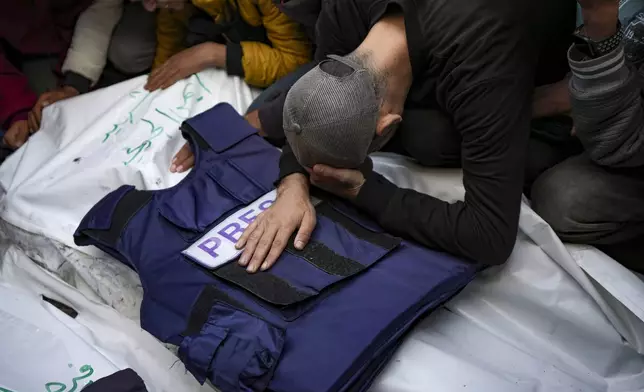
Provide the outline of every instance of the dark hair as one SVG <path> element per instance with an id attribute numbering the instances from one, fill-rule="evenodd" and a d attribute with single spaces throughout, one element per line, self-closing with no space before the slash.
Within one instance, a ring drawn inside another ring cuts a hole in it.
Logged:
<path id="1" fill-rule="evenodd" d="M 366 69 L 370 76 L 372 77 L 377 100 L 381 105 L 384 98 L 387 86 L 387 76 L 386 72 L 378 68 L 374 65 L 372 51 L 355 51 L 344 57 L 349 60 Z"/>

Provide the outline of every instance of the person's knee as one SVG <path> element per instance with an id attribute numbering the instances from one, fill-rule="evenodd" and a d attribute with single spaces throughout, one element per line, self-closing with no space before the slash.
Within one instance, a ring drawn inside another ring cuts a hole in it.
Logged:
<path id="1" fill-rule="evenodd" d="M 120 71 L 127 74 L 138 74 L 150 69 L 154 60 L 154 52 L 144 45 L 137 44 L 136 39 L 119 36 L 115 36 L 112 40 L 109 50 L 108 57 L 111 63 Z"/>
<path id="2" fill-rule="evenodd" d="M 532 209 L 546 221 L 551 227 L 564 241 L 575 242 L 584 241 L 593 222 L 588 221 L 588 201 L 596 187 L 591 177 L 585 175 L 583 171 L 575 170 L 574 166 L 565 162 L 551 168 L 538 177 L 532 187 L 531 195 Z"/>
<path id="3" fill-rule="evenodd" d="M 119 23 L 118 23 L 112 36 L 108 52 L 108 58 L 113 65 L 121 72 L 132 75 L 141 73 L 151 68 L 153 62 L 156 49 L 156 23 L 154 14 L 145 11 L 139 3 L 132 3 L 127 6 Z"/>

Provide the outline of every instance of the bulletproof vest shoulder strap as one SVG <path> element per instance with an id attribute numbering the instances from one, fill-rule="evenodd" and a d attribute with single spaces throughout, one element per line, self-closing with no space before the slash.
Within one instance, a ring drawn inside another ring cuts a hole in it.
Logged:
<path id="1" fill-rule="evenodd" d="M 110 227 L 104 230 L 87 228 L 82 231 L 83 234 L 105 245 L 115 248 L 123 231 L 133 216 L 153 198 L 153 191 L 142 191 L 133 189 L 125 194 L 118 202 L 112 214 Z"/>

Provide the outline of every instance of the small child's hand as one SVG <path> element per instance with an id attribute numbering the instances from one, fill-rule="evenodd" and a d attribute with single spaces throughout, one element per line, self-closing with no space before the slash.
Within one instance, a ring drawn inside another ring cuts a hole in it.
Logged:
<path id="1" fill-rule="evenodd" d="M 191 150 L 190 144 L 186 143 L 174 157 L 171 164 L 170 172 L 175 173 L 181 173 L 186 171 L 194 166 L 194 156 Z"/>
<path id="2" fill-rule="evenodd" d="M 181 80 L 206 69 L 225 66 L 226 47 L 220 44 L 211 42 L 206 42 L 184 50 L 174 55 L 150 74 L 144 89 L 150 91 L 154 91 L 160 89 L 166 89 Z"/>

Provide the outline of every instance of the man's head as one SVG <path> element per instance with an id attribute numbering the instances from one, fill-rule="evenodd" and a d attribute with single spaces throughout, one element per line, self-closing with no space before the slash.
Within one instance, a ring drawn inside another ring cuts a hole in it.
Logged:
<path id="1" fill-rule="evenodd" d="M 393 135 L 397 126 L 401 122 L 400 110 L 389 110 L 393 107 L 387 103 L 387 85 L 390 79 L 386 71 L 377 67 L 369 51 L 357 51 L 347 56 L 331 56 L 301 78 L 293 86 L 287 95 L 283 111 L 285 135 L 296 157 L 301 165 L 309 168 L 316 164 L 324 164 L 338 168 L 358 168 L 366 159 L 369 153 L 379 150 Z M 394 106 L 402 108 L 402 103 Z"/>

